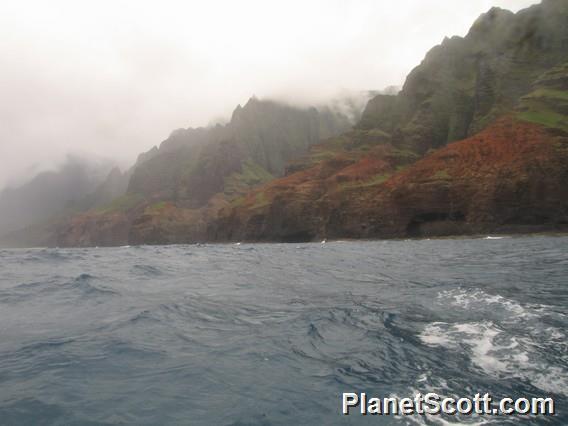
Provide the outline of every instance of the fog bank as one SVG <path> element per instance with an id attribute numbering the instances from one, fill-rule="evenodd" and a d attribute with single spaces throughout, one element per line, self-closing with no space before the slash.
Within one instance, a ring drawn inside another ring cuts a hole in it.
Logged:
<path id="1" fill-rule="evenodd" d="M 0 8 L 0 189 L 8 182 L 19 182 L 38 171 L 57 164 L 69 151 L 114 158 L 125 166 L 134 160 L 137 154 L 164 139 L 174 128 L 205 125 L 218 118 L 228 117 L 236 105 L 245 102 L 252 95 L 300 104 L 320 103 L 345 91 L 378 90 L 390 85 L 401 85 L 406 74 L 419 63 L 426 52 L 446 36 L 465 34 L 477 16 L 492 6 L 500 6 L 514 11 L 538 2 L 533 0 L 473 0 L 466 2 L 403 0 L 392 2 L 369 0 L 354 2 L 316 0 L 311 2 L 221 1 L 102 1 L 89 3 L 68 1 L 37 1 L 3 2 Z"/>

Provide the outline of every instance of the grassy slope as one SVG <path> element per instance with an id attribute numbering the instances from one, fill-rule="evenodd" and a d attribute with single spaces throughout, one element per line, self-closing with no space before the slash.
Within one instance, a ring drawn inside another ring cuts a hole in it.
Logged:
<path id="1" fill-rule="evenodd" d="M 532 92 L 522 98 L 519 107 L 518 118 L 524 121 L 539 124 L 547 128 L 568 132 L 568 63 L 567 63 L 554 68 L 541 76 L 535 83 Z"/>
<path id="2" fill-rule="evenodd" d="M 535 83 L 531 92 L 521 100 L 516 111 L 508 111 L 508 118 L 492 125 L 490 130 L 465 142 L 460 142 L 439 150 L 435 150 L 423 160 L 413 165 L 420 157 L 411 151 L 398 149 L 392 145 L 389 135 L 377 129 L 357 130 L 314 146 L 308 155 L 289 166 L 290 175 L 272 181 L 237 200 L 221 214 L 226 218 L 232 215 L 241 218 L 243 223 L 255 215 L 269 216 L 271 205 L 284 198 L 286 207 L 299 212 L 303 211 L 305 204 L 316 206 L 321 202 L 348 203 L 340 209 L 362 206 L 367 209 L 374 195 L 397 190 L 396 181 L 404 186 L 406 192 L 412 192 L 414 187 L 412 176 L 419 178 L 420 185 L 440 185 L 451 188 L 458 183 L 471 182 L 482 178 L 492 183 L 494 169 L 511 169 L 511 182 L 529 182 L 537 177 L 530 174 L 537 163 L 533 149 L 540 152 L 538 162 L 544 169 L 549 157 L 552 168 L 557 171 L 561 169 L 561 165 L 556 164 L 559 157 L 565 158 L 566 138 L 544 137 L 539 129 L 568 133 L 568 112 L 565 105 L 568 95 L 568 67 L 564 65 L 553 69 L 541 76 Z M 448 163 L 444 158 L 446 150 L 449 158 L 456 155 L 460 158 L 459 163 Z M 523 151 L 516 145 L 517 141 L 527 146 Z M 538 126 L 523 126 L 522 122 L 529 122 Z M 492 153 L 488 158 L 484 149 Z"/>

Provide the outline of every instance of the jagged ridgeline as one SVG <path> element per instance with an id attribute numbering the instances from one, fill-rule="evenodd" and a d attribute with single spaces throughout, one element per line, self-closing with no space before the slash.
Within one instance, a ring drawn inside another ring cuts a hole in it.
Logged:
<path id="1" fill-rule="evenodd" d="M 421 64 L 410 73 L 402 90 L 397 96 L 380 95 L 370 101 L 358 126 L 362 129 L 378 128 L 392 135 L 393 144 L 423 153 L 451 142 L 468 137 L 478 132 L 517 104 L 519 98 L 530 91 L 532 83 L 545 71 L 567 60 L 568 50 L 568 0 L 545 0 L 540 4 L 515 13 L 495 7 L 478 19 L 465 37 L 446 38 L 442 44 L 430 50 Z"/>
<path id="2" fill-rule="evenodd" d="M 242 107 L 236 108 L 228 124 L 202 128 L 178 129 L 157 147 L 141 154 L 131 172 L 126 194 L 109 203 L 60 223 L 55 232 L 56 245 L 111 245 L 131 243 L 175 243 L 206 239 L 206 223 L 217 215 L 219 210 L 251 189 L 283 175 L 287 164 L 293 159 L 304 155 L 312 145 L 324 139 L 341 134 L 353 125 L 353 117 L 361 114 L 351 99 L 333 102 L 329 106 L 300 108 L 269 100 L 260 100 L 253 97 Z M 362 93 L 354 96 L 370 98 L 368 93 Z"/>
<path id="3" fill-rule="evenodd" d="M 502 232 L 568 231 L 568 64 L 562 64 L 542 74 L 516 106 L 482 131 L 467 139 L 443 147 L 420 159 L 415 153 L 399 148 L 388 142 L 388 135 L 377 129 L 355 130 L 316 146 L 306 158 L 294 164 L 288 177 L 272 181 L 223 211 L 210 227 L 209 240 L 311 241 L 326 238 L 361 238 L 416 237 Z"/>
<path id="4" fill-rule="evenodd" d="M 516 13 L 494 8 L 478 19 L 465 37 L 451 37 L 432 49 L 408 77 L 399 94 L 381 94 L 370 99 L 358 123 L 352 129 L 346 116 L 331 109 L 300 109 L 252 98 L 244 107 L 237 108 L 228 124 L 209 128 L 177 130 L 159 146 L 140 156 L 131 173 L 127 194 L 106 205 L 58 225 L 55 239 L 58 245 L 102 245 L 240 240 L 307 241 L 323 238 L 396 237 L 557 229 L 568 224 L 568 157 L 566 64 L 568 60 L 568 0 L 547 0 Z"/>
<path id="5" fill-rule="evenodd" d="M 410 73 L 401 92 L 396 95 L 378 95 L 370 101 L 355 129 L 313 147 L 308 155 L 290 165 L 288 177 L 273 181 L 224 210 L 210 227 L 210 238 L 221 240 L 263 240 L 308 241 L 326 238 L 371 238 L 448 235 L 494 232 L 525 232 L 566 229 L 568 222 L 568 84 L 568 1 L 546 0 L 516 14 L 499 9 L 492 9 L 477 20 L 466 37 L 447 39 L 429 52 L 423 62 Z"/>
<path id="6" fill-rule="evenodd" d="M 339 134 L 353 125 L 353 116 L 362 114 L 362 106 L 358 109 L 350 103 L 370 98 L 370 94 L 362 93 L 354 95 L 357 99 L 342 98 L 341 102 L 351 102 L 345 107 L 339 100 L 329 106 L 299 108 L 272 101 L 251 98 L 244 107 L 238 106 L 228 124 L 204 128 L 175 130 L 160 146 L 140 155 L 135 165 L 124 174 L 110 164 L 93 178 L 87 177 L 89 167 L 73 162 L 65 165 L 59 170 L 42 174 L 21 187 L 5 191 L 0 194 L 0 243 L 7 246 L 52 245 L 62 244 L 58 237 L 67 233 L 67 223 L 77 217 L 97 220 L 101 227 L 92 222 L 87 233 L 94 237 L 84 244 L 109 244 L 128 241 L 129 230 L 134 220 L 140 225 L 143 218 L 163 214 L 165 202 L 180 208 L 199 209 L 211 204 L 215 206 L 233 198 L 260 184 L 281 176 L 288 161 L 307 152 L 310 146 L 324 138 Z M 181 221 L 194 220 L 195 214 L 189 219 L 184 214 Z M 107 235 L 101 241 L 94 234 Z M 119 222 L 122 234 L 115 232 Z M 104 224 L 109 224 L 110 228 L 105 231 Z M 144 242 L 145 234 L 138 240 Z"/>
<path id="7" fill-rule="evenodd" d="M 128 192 L 156 200 L 169 200 L 190 207 L 202 207 L 214 194 L 223 193 L 230 197 L 283 174 L 285 166 L 290 160 L 306 153 L 309 147 L 319 141 L 347 130 L 351 124 L 346 116 L 326 108 L 313 108 L 301 109 L 270 101 L 262 100 L 252 97 L 243 108 L 239 105 L 234 112 L 229 123 L 209 128 L 175 130 L 160 146 L 140 156 L 129 183 Z"/>

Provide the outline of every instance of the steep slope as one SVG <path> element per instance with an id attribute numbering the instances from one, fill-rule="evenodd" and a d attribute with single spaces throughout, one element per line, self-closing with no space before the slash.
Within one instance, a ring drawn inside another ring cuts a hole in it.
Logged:
<path id="1" fill-rule="evenodd" d="M 492 9 L 478 19 L 464 38 L 458 37 L 446 38 L 441 45 L 434 47 L 426 56 L 422 63 L 409 74 L 402 90 L 397 96 L 378 95 L 369 104 L 358 126 L 363 129 L 378 128 L 392 135 L 394 144 L 421 153 L 473 135 L 515 106 L 519 98 L 529 91 L 531 83 L 541 74 L 553 66 L 568 60 L 568 3 L 564 0 L 545 0 L 540 4 L 515 13 L 497 8 Z"/>
<path id="2" fill-rule="evenodd" d="M 568 229 L 568 136 L 555 134 L 541 126 L 507 116 L 474 137 L 448 145 L 410 166 L 396 172 L 399 163 L 391 146 L 378 155 L 366 156 L 354 163 L 341 156 L 320 162 L 315 166 L 274 181 L 248 195 L 237 205 L 223 211 L 217 221 L 210 226 L 209 238 L 214 240 L 293 241 L 310 241 L 328 238 L 378 238 L 454 235 L 487 232 L 517 232 Z"/>
<path id="3" fill-rule="evenodd" d="M 194 129 L 178 129 L 160 145 L 141 155 L 132 171 L 126 194 L 106 206 L 77 216 L 57 226 L 57 245 L 111 245 L 133 243 L 151 243 L 184 242 L 189 236 L 205 238 L 206 221 L 230 201 L 254 187 L 282 175 L 287 162 L 306 153 L 309 147 L 323 138 L 339 134 L 352 126 L 349 119 L 339 111 L 328 108 L 297 108 L 270 101 L 251 98 L 244 107 L 237 106 L 228 125 Z"/>
<path id="4" fill-rule="evenodd" d="M 568 1 L 544 0 L 542 4 L 514 13 L 495 8 L 480 17 L 465 38 L 452 37 L 430 51 L 422 63 L 409 75 L 401 92 L 394 96 L 380 94 L 370 101 L 354 131 L 314 147 L 310 155 L 288 168 L 289 176 L 274 181 L 222 211 L 219 219 L 209 227 L 211 239 L 307 241 L 325 237 L 403 237 L 411 235 L 437 235 L 534 228 L 552 229 L 564 225 L 566 162 L 564 151 L 567 127 L 566 86 L 568 51 Z M 468 138 L 464 142 L 428 156 L 405 171 L 401 171 L 408 163 L 453 141 Z M 446 164 L 439 158 L 455 158 Z M 463 205 L 468 200 L 475 200 L 473 204 Z"/>
<path id="5" fill-rule="evenodd" d="M 518 109 L 517 117 L 522 120 L 542 125 L 547 128 L 561 134 L 568 131 L 568 121 L 566 118 L 568 114 L 568 62 L 556 67 L 545 73 L 536 80 L 530 93 L 522 97 Z"/>
<path id="6" fill-rule="evenodd" d="M 314 147 L 306 158 L 290 167 L 288 176 L 274 181 L 238 200 L 221 212 L 218 220 L 209 227 L 209 238 L 219 240 L 254 240 L 309 241 L 325 238 L 403 237 L 466 234 L 485 232 L 517 232 L 568 229 L 568 63 L 553 68 L 536 79 L 529 94 L 521 98 L 518 107 L 475 136 L 440 149 L 407 167 L 414 160 L 413 153 L 396 147 L 389 135 L 378 130 L 356 130 Z"/>
<path id="7" fill-rule="evenodd" d="M 398 95 L 378 94 L 368 104 L 357 126 L 339 136 L 322 130 L 320 117 L 299 120 L 290 112 L 289 126 L 282 127 L 257 100 L 236 111 L 230 124 L 205 132 L 175 133 L 170 141 L 142 156 L 130 183 L 128 195 L 108 210 L 78 217 L 59 232 L 59 244 L 84 245 L 242 240 L 307 241 L 322 238 L 397 237 L 553 229 L 566 227 L 566 88 L 565 83 L 568 54 L 568 3 L 564 0 L 547 0 L 515 14 L 495 7 L 479 18 L 465 37 L 454 37 L 433 48 L 410 74 Z M 309 154 L 284 166 L 328 133 L 331 138 L 312 146 Z"/>
<path id="8" fill-rule="evenodd" d="M 266 179 L 282 175 L 285 165 L 289 160 L 305 153 L 311 145 L 323 138 L 345 131 L 350 125 L 348 118 L 325 109 L 319 111 L 314 108 L 300 109 L 273 102 L 251 98 L 244 107 L 237 106 L 228 125 L 202 129 L 181 129 L 174 132 L 158 149 L 154 149 L 144 155 L 135 168 L 127 192 L 143 195 L 154 200 L 179 202 L 188 207 L 201 207 L 207 203 L 211 196 L 220 192 L 237 190 L 239 177 L 246 180 L 245 174 L 254 181 L 243 182 L 245 189 Z M 254 171 L 255 176 L 249 176 Z"/>

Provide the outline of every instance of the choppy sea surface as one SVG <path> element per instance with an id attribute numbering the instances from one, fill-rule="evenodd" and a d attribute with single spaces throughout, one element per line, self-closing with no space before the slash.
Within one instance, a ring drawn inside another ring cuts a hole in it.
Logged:
<path id="1" fill-rule="evenodd" d="M 520 237 L 516 238 L 354 242 L 329 242 L 325 244 L 194 245 L 77 249 L 28 249 L 0 250 L 0 425 L 183 425 L 534 424 L 568 425 L 568 237 Z M 446 396 L 467 396 L 488 392 L 495 397 L 554 397 L 557 411 L 556 417 L 381 417 L 340 414 L 342 392 L 365 392 L 372 396 L 412 397 L 416 392 L 433 392 Z"/>

